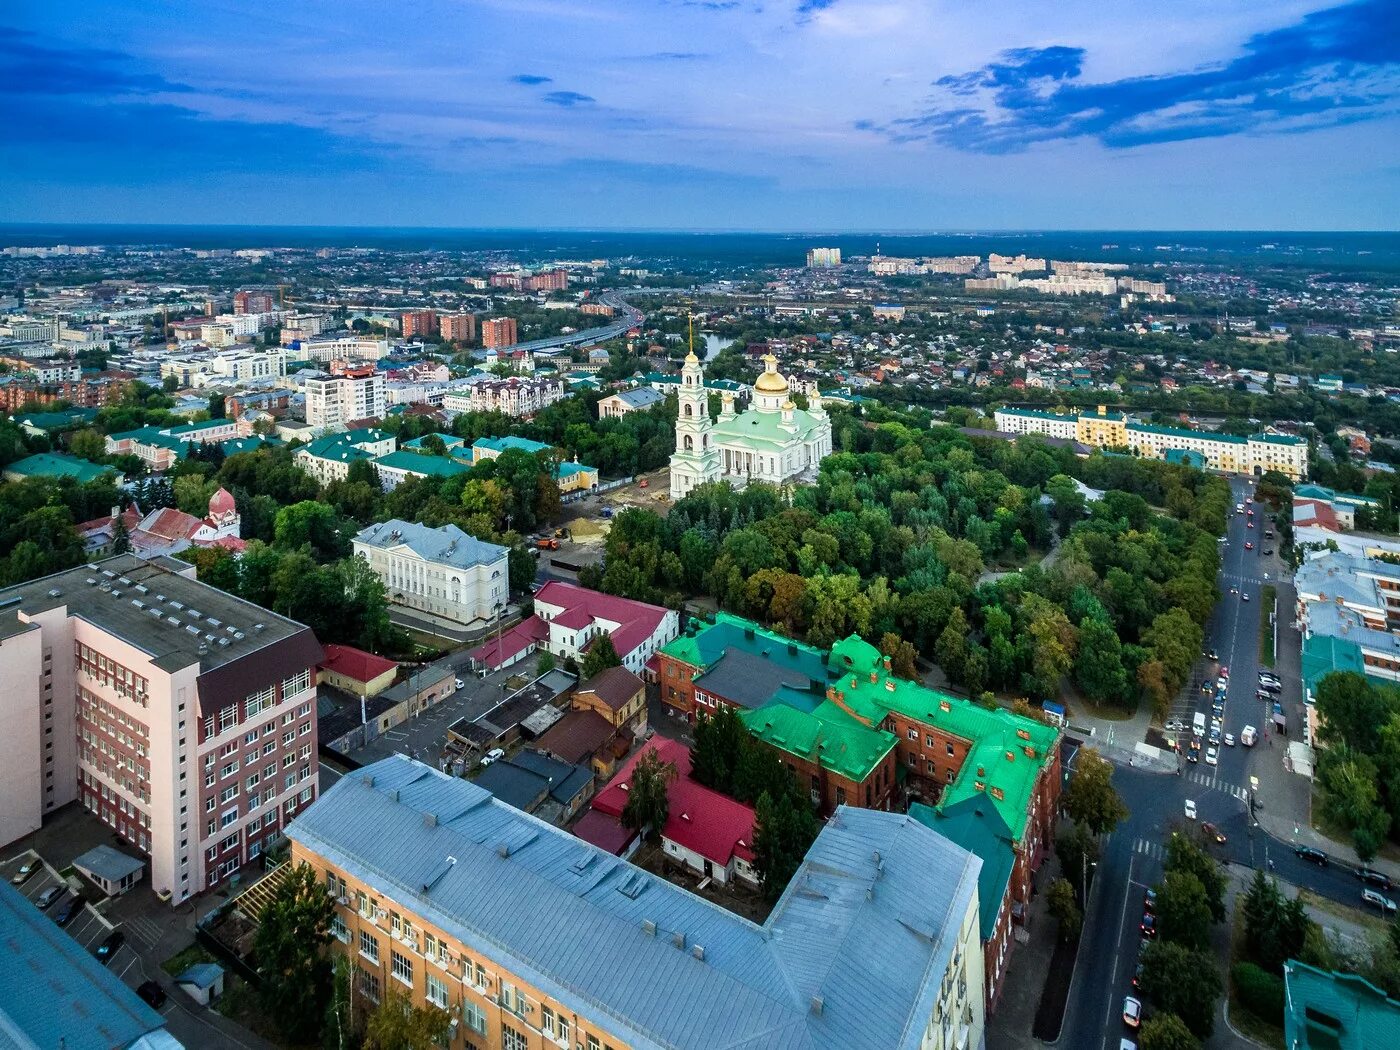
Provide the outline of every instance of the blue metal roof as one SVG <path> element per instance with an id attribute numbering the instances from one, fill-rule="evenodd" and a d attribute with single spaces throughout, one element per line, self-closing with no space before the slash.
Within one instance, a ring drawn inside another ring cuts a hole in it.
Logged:
<path id="1" fill-rule="evenodd" d="M 437 926 L 635 1048 L 911 1050 L 919 1046 L 965 918 L 975 907 L 979 860 L 906 816 L 842 807 L 827 825 L 765 925 L 756 925 L 501 802 L 477 786 L 396 754 L 343 779 L 289 826 L 289 837 Z"/>
<path id="2" fill-rule="evenodd" d="M 164 1029 L 165 1020 L 20 893 L 5 882 L 0 882 L 0 951 L 4 951 L 5 963 L 0 969 L 0 1046 L 64 1047 L 68 1050 L 109 1050 L 129 1047 L 145 1037 Z M 165 1045 L 180 1046 L 172 1038 Z"/>

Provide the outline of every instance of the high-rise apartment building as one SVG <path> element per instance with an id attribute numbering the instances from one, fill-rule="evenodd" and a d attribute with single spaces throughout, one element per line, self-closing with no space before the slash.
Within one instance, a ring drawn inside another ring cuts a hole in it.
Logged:
<path id="1" fill-rule="evenodd" d="M 272 296 L 266 292 L 250 291 L 241 291 L 236 293 L 233 298 L 233 311 L 235 315 L 271 313 L 277 308 Z"/>
<path id="2" fill-rule="evenodd" d="M 173 904 L 220 883 L 279 841 L 286 822 L 318 794 L 315 671 L 322 649 L 309 628 L 195 580 L 195 567 L 172 559 L 119 555 L 0 591 L 0 715 L 6 728 L 0 742 L 0 843 L 35 831 L 47 814 L 77 799 L 128 844 L 149 856 L 151 886 Z"/>
<path id="3" fill-rule="evenodd" d="M 841 250 L 837 248 L 815 248 L 807 250 L 806 259 L 807 268 L 833 268 L 841 265 Z"/>
<path id="4" fill-rule="evenodd" d="M 451 341 L 466 342 L 474 341 L 476 336 L 476 319 L 474 314 L 468 313 L 459 313 L 441 316 L 440 321 L 440 335 L 442 339 Z"/>
<path id="5" fill-rule="evenodd" d="M 518 343 L 517 320 L 512 317 L 491 318 L 482 323 L 482 342 L 484 347 L 488 349 L 507 347 Z"/>
<path id="6" fill-rule="evenodd" d="M 427 334 L 435 334 L 438 330 L 438 318 L 436 310 L 427 309 L 423 310 L 406 311 L 401 314 L 401 335 L 406 339 Z"/>
<path id="7" fill-rule="evenodd" d="M 323 431 L 343 430 L 351 422 L 383 418 L 386 411 L 385 376 L 371 367 L 346 369 L 340 374 L 321 373 L 307 378 L 305 383 L 306 405 L 306 420 L 309 425 Z"/>

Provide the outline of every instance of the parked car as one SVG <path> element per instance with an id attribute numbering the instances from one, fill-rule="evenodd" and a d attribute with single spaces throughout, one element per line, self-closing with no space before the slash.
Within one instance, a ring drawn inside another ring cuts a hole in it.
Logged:
<path id="1" fill-rule="evenodd" d="M 1355 873 L 1360 880 L 1372 886 L 1387 890 L 1391 889 L 1393 884 L 1389 876 L 1382 872 L 1367 868 L 1358 868 Z"/>
<path id="2" fill-rule="evenodd" d="M 1145 964 L 1142 962 L 1137 962 L 1134 974 L 1132 981 L 1132 986 L 1136 989 L 1140 988 L 1143 975 L 1145 971 Z"/>
<path id="3" fill-rule="evenodd" d="M 124 942 L 125 936 L 121 930 L 114 930 L 95 947 L 93 954 L 98 960 L 105 964 L 109 962 Z"/>
<path id="4" fill-rule="evenodd" d="M 500 748 L 493 748 L 486 753 L 481 760 L 481 766 L 489 765 L 504 757 L 505 751 Z"/>
<path id="5" fill-rule="evenodd" d="M 1173 719 L 1165 723 L 1164 729 L 1168 732 L 1181 732 L 1187 729 L 1186 723 L 1180 720 Z"/>
<path id="6" fill-rule="evenodd" d="M 65 887 L 61 885 L 57 885 L 44 890 L 35 901 L 36 906 L 41 910 L 46 910 L 51 907 L 58 898 L 62 896 L 65 891 Z"/>
<path id="7" fill-rule="evenodd" d="M 1145 912 L 1140 923 L 1140 931 L 1143 936 L 1149 938 L 1154 938 L 1157 932 L 1155 926 L 1155 915 L 1151 912 Z M 1373 891 L 1365 891 L 1369 893 Z"/>
<path id="8" fill-rule="evenodd" d="M 454 678 L 454 690 L 459 691 L 464 688 L 465 684 L 464 680 L 460 678 Z"/>
<path id="9" fill-rule="evenodd" d="M 82 908 L 83 902 L 80 896 L 70 894 L 62 899 L 52 910 L 50 914 L 52 919 L 61 927 L 65 927 L 70 924 Z"/>
<path id="10" fill-rule="evenodd" d="M 1319 865 L 1325 867 L 1328 865 L 1328 858 L 1327 854 L 1320 850 L 1313 847 L 1305 846 L 1298 846 L 1294 848 L 1295 855 L 1302 859 Z"/>
<path id="11" fill-rule="evenodd" d="M 41 862 L 36 859 L 27 862 L 20 867 L 11 880 L 11 884 L 15 886 L 19 886 L 25 883 L 40 868 Z"/>
<path id="12" fill-rule="evenodd" d="M 165 1004 L 167 997 L 164 991 L 156 981 L 150 979 L 136 988 L 136 995 L 154 1009 L 158 1009 Z"/>
<path id="13" fill-rule="evenodd" d="M 1155 908 L 1157 895 L 1154 889 L 1148 888 L 1144 894 L 1144 909 L 1148 912 L 1155 912 Z"/>
<path id="14" fill-rule="evenodd" d="M 1233 733 L 1226 733 L 1224 737 L 1224 742 L 1226 746 L 1231 747 L 1235 746 L 1236 742 L 1235 737 Z"/>
<path id="15" fill-rule="evenodd" d="M 1142 1006 L 1139 1000 L 1130 996 L 1124 999 L 1122 1015 L 1124 1023 L 1129 1027 L 1135 1029 L 1140 1027 L 1142 1020 Z"/>
<path id="16" fill-rule="evenodd" d="M 1362 900 L 1365 904 L 1377 907 L 1388 917 L 1395 914 L 1397 910 L 1397 906 L 1394 900 L 1386 897 L 1374 890 L 1367 889 L 1362 892 Z"/>

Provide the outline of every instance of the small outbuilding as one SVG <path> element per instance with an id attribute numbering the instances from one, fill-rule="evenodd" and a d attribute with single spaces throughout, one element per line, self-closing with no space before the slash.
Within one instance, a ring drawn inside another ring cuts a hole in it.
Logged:
<path id="1" fill-rule="evenodd" d="M 193 964 L 176 977 L 176 983 L 184 992 L 201 1005 L 207 1006 L 224 991 L 224 970 L 220 965 L 210 962 Z"/>
<path id="2" fill-rule="evenodd" d="M 142 860 L 127 855 L 107 845 L 100 845 L 74 859 L 74 867 L 109 896 L 118 896 L 130 889 L 141 879 L 145 864 Z"/>

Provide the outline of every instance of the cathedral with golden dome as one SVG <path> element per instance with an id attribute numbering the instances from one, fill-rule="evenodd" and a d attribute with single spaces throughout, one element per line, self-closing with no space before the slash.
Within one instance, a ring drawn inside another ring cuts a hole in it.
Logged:
<path id="1" fill-rule="evenodd" d="M 675 452 L 671 459 L 671 499 L 680 499 L 701 484 L 722 479 L 739 486 L 754 480 L 775 484 L 814 479 L 821 460 L 832 451 L 831 423 L 817 395 L 811 397 L 809 410 L 798 409 L 793 403 L 787 379 L 777 371 L 777 359 L 770 354 L 764 358 L 764 371 L 754 383 L 752 405 L 745 411 L 737 412 L 732 393 L 724 392 L 719 419 L 710 416 L 702 364 L 692 352 L 685 360 L 680 383 Z"/>

